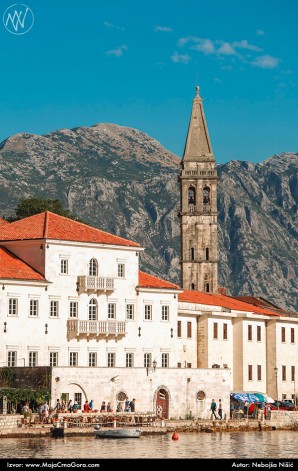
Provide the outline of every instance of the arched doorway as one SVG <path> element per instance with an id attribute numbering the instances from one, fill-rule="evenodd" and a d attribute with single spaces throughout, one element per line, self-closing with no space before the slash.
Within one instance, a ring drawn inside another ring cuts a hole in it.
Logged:
<path id="1" fill-rule="evenodd" d="M 156 402 L 156 412 L 158 416 L 164 419 L 168 419 L 169 403 L 169 396 L 168 392 L 164 389 L 160 389 L 157 391 Z"/>

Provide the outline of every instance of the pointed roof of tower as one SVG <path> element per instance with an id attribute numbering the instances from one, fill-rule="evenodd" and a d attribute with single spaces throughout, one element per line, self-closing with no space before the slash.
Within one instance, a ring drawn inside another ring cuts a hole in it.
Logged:
<path id="1" fill-rule="evenodd" d="M 183 161 L 199 162 L 214 161 L 214 158 L 211 145 L 206 121 L 202 101 L 202 99 L 199 94 L 199 85 L 196 88 L 196 95 L 193 101 L 193 105 L 184 152 Z"/>

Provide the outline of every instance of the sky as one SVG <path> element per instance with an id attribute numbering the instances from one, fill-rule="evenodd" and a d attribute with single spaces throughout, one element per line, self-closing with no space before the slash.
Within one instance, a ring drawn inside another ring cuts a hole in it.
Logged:
<path id="1" fill-rule="evenodd" d="M 21 132 L 44 134 L 58 129 L 93 125 L 97 123 L 113 123 L 139 129 L 157 140 L 170 151 L 182 158 L 196 83 L 200 86 L 211 141 L 216 161 L 222 164 L 232 160 L 246 160 L 256 163 L 283 152 L 297 152 L 298 72 L 297 58 L 298 36 L 297 30 L 298 0 L 224 0 L 104 0 L 23 0 L 26 5 L 9 8 L 16 0 L 0 0 L 0 142 L 13 134 Z M 22 11 L 19 23 L 12 15 L 15 10 Z"/>

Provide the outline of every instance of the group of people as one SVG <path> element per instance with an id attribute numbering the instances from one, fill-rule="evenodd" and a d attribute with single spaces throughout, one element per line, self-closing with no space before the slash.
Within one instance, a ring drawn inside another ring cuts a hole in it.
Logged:
<path id="1" fill-rule="evenodd" d="M 124 412 L 130 412 L 134 413 L 135 411 L 135 403 L 136 399 L 134 397 L 131 402 L 127 396 L 124 402 Z M 117 412 L 123 412 L 123 406 L 121 401 L 118 401 L 117 406 Z"/>
<path id="2" fill-rule="evenodd" d="M 210 410 L 211 412 L 211 419 L 213 418 L 221 420 L 222 418 L 222 402 L 220 398 L 219 400 L 218 409 L 217 408 L 217 404 L 215 400 L 216 399 L 212 399 Z M 216 411 L 218 410 L 218 416 L 217 418 Z"/>

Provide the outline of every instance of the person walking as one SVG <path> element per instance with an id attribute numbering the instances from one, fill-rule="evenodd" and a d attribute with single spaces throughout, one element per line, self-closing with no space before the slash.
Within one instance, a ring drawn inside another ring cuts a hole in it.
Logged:
<path id="1" fill-rule="evenodd" d="M 221 421 L 222 419 L 222 402 L 220 398 L 219 400 L 218 409 L 218 414 Z"/>
<path id="2" fill-rule="evenodd" d="M 211 412 L 211 420 L 213 417 L 213 415 L 216 420 L 217 418 L 216 413 L 217 405 L 214 399 L 212 399 L 210 410 Z"/>
<path id="3" fill-rule="evenodd" d="M 135 410 L 135 398 L 132 398 L 134 399 L 130 402 L 130 406 L 131 412 L 133 412 L 134 414 Z"/>

